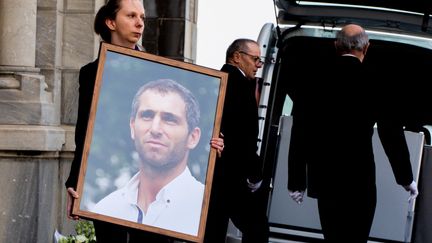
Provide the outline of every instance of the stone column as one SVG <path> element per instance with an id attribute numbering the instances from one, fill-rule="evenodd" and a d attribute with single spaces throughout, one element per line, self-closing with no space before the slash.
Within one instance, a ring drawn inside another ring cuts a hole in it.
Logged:
<path id="1" fill-rule="evenodd" d="M 37 0 L 2 0 L 0 3 L 0 14 L 3 18 L 0 18 L 0 29 L 2 30 L 0 34 L 0 66 L 35 67 L 36 21 Z"/>
<path id="2" fill-rule="evenodd" d="M 147 51 L 151 53 L 170 58 L 188 62 L 195 62 L 196 56 L 196 44 L 197 0 L 172 0 L 168 1 L 162 0 L 144 0 L 144 5 L 146 9 L 146 24 L 143 37 L 143 44 Z"/>
<path id="3" fill-rule="evenodd" d="M 61 126 L 59 113 L 60 103 L 60 81 L 61 77 L 56 47 L 61 45 L 61 40 L 56 31 L 63 26 L 61 16 L 57 18 L 62 11 L 57 11 L 57 3 L 60 7 L 64 0 L 0 0 L 0 188 L 7 188 L 5 200 L 0 200 L 0 206 L 2 213 L 0 220 L 0 242 L 30 242 L 39 243 L 52 242 L 54 230 L 61 225 L 66 224 L 66 220 L 61 220 L 61 216 L 65 215 L 65 210 L 61 207 L 66 204 L 62 200 L 66 194 L 64 190 L 63 181 L 59 169 L 68 166 L 72 156 L 73 146 L 73 132 L 72 128 Z"/>
<path id="4" fill-rule="evenodd" d="M 54 115 L 54 108 L 51 93 L 43 75 L 40 75 L 40 70 L 35 67 L 37 16 L 37 0 L 0 0 L 0 66 L 0 124 L 19 125 L 49 125 L 58 124 L 58 118 Z"/>

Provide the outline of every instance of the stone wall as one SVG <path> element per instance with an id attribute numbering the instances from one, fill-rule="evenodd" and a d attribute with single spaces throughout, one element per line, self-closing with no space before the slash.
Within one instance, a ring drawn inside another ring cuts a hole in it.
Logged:
<path id="1" fill-rule="evenodd" d="M 55 229 L 66 235 L 73 233 L 74 222 L 66 218 L 65 204 L 66 194 L 64 183 L 68 174 L 75 147 L 74 140 L 74 129 L 78 105 L 78 76 L 80 67 L 96 58 L 99 46 L 99 38 L 93 32 L 93 21 L 95 13 L 105 1 L 101 0 L 0 0 L 0 28 L 3 32 L 0 36 L 0 187 L 3 191 L 0 203 L 0 242 L 32 242 L 41 243 L 52 242 Z M 196 26 L 196 0 L 144 0 L 147 17 L 143 44 L 148 52 L 184 61 L 195 62 Z"/>

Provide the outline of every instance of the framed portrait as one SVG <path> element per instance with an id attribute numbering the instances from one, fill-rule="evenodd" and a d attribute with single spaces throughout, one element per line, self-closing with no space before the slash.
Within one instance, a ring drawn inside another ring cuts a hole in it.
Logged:
<path id="1" fill-rule="evenodd" d="M 77 191 L 80 196 L 74 203 L 72 213 L 83 218 L 98 220 L 165 235 L 179 239 L 195 242 L 203 241 L 217 150 L 210 146 L 211 137 L 218 137 L 227 80 L 227 73 L 196 65 L 109 44 L 101 43 L 98 66 L 93 97 L 78 181 Z"/>

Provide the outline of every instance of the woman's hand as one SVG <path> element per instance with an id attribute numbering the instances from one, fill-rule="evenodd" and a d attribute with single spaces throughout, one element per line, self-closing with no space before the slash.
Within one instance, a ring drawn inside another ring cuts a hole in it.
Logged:
<path id="1" fill-rule="evenodd" d="M 74 188 L 70 187 L 68 188 L 67 189 L 67 209 L 66 207 L 67 212 L 67 216 L 69 219 L 78 220 L 79 218 L 78 216 L 72 215 L 72 209 L 73 201 L 74 199 L 78 199 L 79 197 L 78 193 L 76 192 Z"/>

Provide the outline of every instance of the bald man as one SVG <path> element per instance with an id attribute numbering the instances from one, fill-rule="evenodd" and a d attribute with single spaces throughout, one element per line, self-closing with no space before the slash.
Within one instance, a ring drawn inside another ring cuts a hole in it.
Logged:
<path id="1" fill-rule="evenodd" d="M 320 220 L 322 229 L 326 242 L 338 242 L 363 243 L 367 242 L 376 207 L 375 165 L 373 151 L 372 137 L 376 123 L 380 139 L 393 170 L 396 182 L 410 192 L 411 201 L 419 194 L 413 178 L 408 148 L 405 139 L 403 127 L 395 118 L 395 114 L 388 114 L 386 107 L 382 105 L 374 91 L 374 84 L 367 75 L 367 71 L 362 64 L 369 46 L 369 39 L 362 27 L 349 23 L 338 32 L 334 43 L 337 55 L 334 61 L 330 61 L 315 71 L 311 79 L 314 83 L 308 92 L 305 92 L 294 101 L 293 114 L 293 122 L 288 163 L 289 172 L 288 179 L 288 187 L 290 195 L 296 202 L 302 203 L 304 190 L 308 189 L 308 196 L 317 199 Z M 329 73 L 328 70 L 335 70 L 324 80 L 322 75 Z"/>

